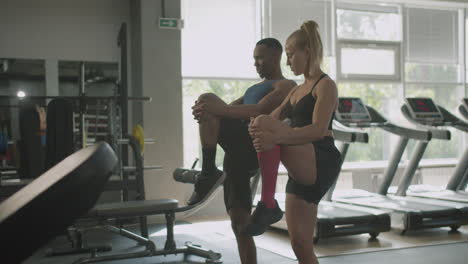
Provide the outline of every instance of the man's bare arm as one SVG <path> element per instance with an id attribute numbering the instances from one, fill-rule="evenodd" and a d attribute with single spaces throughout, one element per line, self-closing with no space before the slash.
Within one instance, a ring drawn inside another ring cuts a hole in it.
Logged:
<path id="1" fill-rule="evenodd" d="M 243 96 L 231 102 L 229 105 L 239 105 L 243 103 Z"/>
<path id="2" fill-rule="evenodd" d="M 289 80 L 282 80 L 273 84 L 273 90 L 260 100 L 258 104 L 245 104 L 235 105 L 231 104 L 226 106 L 219 114 L 221 116 L 233 118 L 246 119 L 248 120 L 251 117 L 255 117 L 261 114 L 267 114 L 271 113 L 274 109 L 278 107 L 288 95 L 292 88 L 296 86 L 296 82 Z"/>
<path id="3" fill-rule="evenodd" d="M 290 101 L 290 98 L 292 94 L 297 88 L 299 86 L 296 86 L 292 89 L 291 89 L 289 93 L 285 98 L 281 104 L 270 113 L 270 117 L 271 116 L 276 119 L 280 120 L 284 118 L 284 117 L 280 115 L 282 115 L 284 106 Z"/>

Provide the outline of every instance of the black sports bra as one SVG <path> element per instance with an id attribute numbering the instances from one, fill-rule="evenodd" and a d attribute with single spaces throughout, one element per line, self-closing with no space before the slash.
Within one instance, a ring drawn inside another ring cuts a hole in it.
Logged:
<path id="1" fill-rule="evenodd" d="M 298 100 L 293 107 L 289 99 L 288 103 L 285 106 L 286 117 L 291 120 L 291 127 L 301 127 L 312 124 L 312 118 L 315 106 L 316 100 L 313 96 L 311 92 L 309 93 Z M 311 90 L 312 91 L 319 82 L 322 79 L 328 75 L 324 73 L 320 77 L 315 83 Z M 335 113 L 333 111 L 328 128 L 330 131 L 332 128 L 332 122 Z"/>

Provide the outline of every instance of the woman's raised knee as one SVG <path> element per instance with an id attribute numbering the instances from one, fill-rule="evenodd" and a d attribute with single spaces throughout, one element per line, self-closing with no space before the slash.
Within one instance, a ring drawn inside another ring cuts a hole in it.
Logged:
<path id="1" fill-rule="evenodd" d="M 269 115 L 262 114 L 262 115 L 257 116 L 254 121 L 253 124 L 258 127 L 262 127 L 269 122 L 270 122 L 271 118 Z"/>

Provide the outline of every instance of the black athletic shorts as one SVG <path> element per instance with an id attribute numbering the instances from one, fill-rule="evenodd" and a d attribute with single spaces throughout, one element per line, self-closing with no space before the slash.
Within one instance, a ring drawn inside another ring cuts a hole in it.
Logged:
<path id="1" fill-rule="evenodd" d="M 315 151 L 317 179 L 313 185 L 304 185 L 296 182 L 290 175 L 286 187 L 286 193 L 294 194 L 310 203 L 318 204 L 323 197 L 336 180 L 340 173 L 342 162 L 342 158 L 339 151 L 335 146 L 333 137 L 326 137 L 321 140 L 314 142 L 313 143 Z"/>
<path id="2" fill-rule="evenodd" d="M 250 179 L 257 171 L 259 167 L 256 152 L 253 146 L 252 139 L 248 132 L 248 121 L 239 119 L 223 118 L 220 122 L 220 132 L 218 140 L 220 146 L 224 149 L 225 153 L 223 165 L 223 169 L 226 174 L 226 178 L 224 184 L 224 200 L 227 212 L 232 208 L 244 208 L 250 211 L 252 206 L 252 198 L 250 186 Z"/>

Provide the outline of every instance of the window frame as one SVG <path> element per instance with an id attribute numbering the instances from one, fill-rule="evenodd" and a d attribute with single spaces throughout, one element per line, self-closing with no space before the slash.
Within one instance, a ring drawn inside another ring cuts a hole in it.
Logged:
<path id="1" fill-rule="evenodd" d="M 401 43 L 396 41 L 382 41 L 366 40 L 344 39 L 339 39 L 336 43 L 336 63 L 337 81 L 365 81 L 390 82 L 401 82 Z M 354 48 L 358 49 L 360 48 L 380 50 L 390 50 L 394 51 L 394 74 L 390 75 L 368 74 L 347 74 L 343 73 L 341 68 L 342 62 L 342 48 Z"/>

